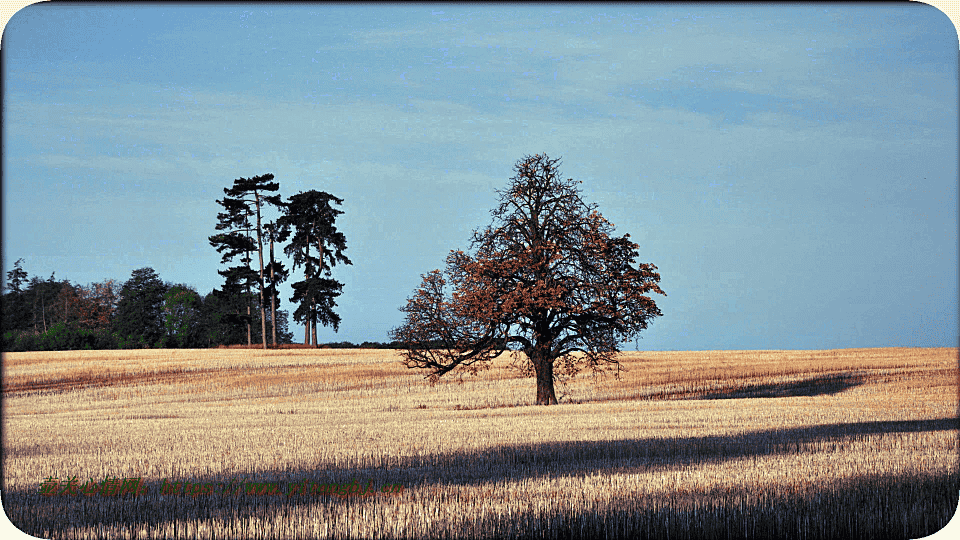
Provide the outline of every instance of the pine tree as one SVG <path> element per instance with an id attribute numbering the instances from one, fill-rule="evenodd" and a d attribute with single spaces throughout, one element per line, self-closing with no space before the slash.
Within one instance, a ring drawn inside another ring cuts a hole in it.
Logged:
<path id="1" fill-rule="evenodd" d="M 335 218 L 343 212 L 332 207 L 331 203 L 339 205 L 343 200 L 327 193 L 312 190 L 291 196 L 285 206 L 285 213 L 278 221 L 278 226 L 292 232 L 292 238 L 284 250 L 286 255 L 293 257 L 293 269 L 304 267 L 304 280 L 292 284 L 294 294 L 290 301 L 299 304 L 293 315 L 295 321 L 305 324 L 305 344 L 317 345 L 317 323 L 332 327 L 337 332 L 341 318 L 333 311 L 336 306 L 335 298 L 341 294 L 343 284 L 331 278 L 333 266 L 340 262 L 348 265 L 352 263 L 343 253 L 346 248 L 346 237 L 336 229 Z M 311 254 L 311 248 L 315 248 L 315 254 Z"/>
<path id="2" fill-rule="evenodd" d="M 258 289 L 262 345 L 266 350 L 266 319 L 264 311 L 264 278 L 262 210 L 265 203 L 279 207 L 283 206 L 279 195 L 267 196 L 264 192 L 274 192 L 279 190 L 279 184 L 272 181 L 274 177 L 272 173 L 247 179 L 242 177 L 235 180 L 232 188 L 224 188 L 225 198 L 216 201 L 226 210 L 218 214 L 217 231 L 227 231 L 209 237 L 210 244 L 223 254 L 222 263 L 232 260 L 237 254 L 242 254 L 245 267 L 249 268 L 252 253 L 257 251 L 259 262 L 259 271 L 255 278 Z M 232 267 L 231 271 L 244 278 L 242 282 L 248 294 L 253 283 L 248 276 L 239 271 L 239 267 Z M 247 323 L 248 345 L 252 343 L 250 323 Z M 256 222 L 251 224 L 250 218 L 255 216 Z M 248 306 L 248 316 L 252 317 Z M 255 241 L 251 236 L 255 233 Z"/>
<path id="3" fill-rule="evenodd" d="M 118 303 L 112 322 L 113 330 L 129 345 L 136 345 L 140 347 L 152 347 L 161 343 L 164 333 L 164 295 L 168 288 L 152 268 L 146 267 L 132 271 L 131 277 L 122 286 Z"/>
<path id="4" fill-rule="evenodd" d="M 270 243 L 269 254 L 269 262 L 267 268 L 268 285 L 266 286 L 265 291 L 270 300 L 272 332 L 272 342 L 273 346 L 277 346 L 277 341 L 278 325 L 277 327 L 278 316 L 277 307 L 279 300 L 277 286 L 285 281 L 289 276 L 289 271 L 286 270 L 282 262 L 276 260 L 274 254 L 274 248 L 275 242 L 281 242 L 285 241 L 290 232 L 286 229 L 278 227 L 277 222 L 270 222 L 265 225 L 265 229 Z"/>

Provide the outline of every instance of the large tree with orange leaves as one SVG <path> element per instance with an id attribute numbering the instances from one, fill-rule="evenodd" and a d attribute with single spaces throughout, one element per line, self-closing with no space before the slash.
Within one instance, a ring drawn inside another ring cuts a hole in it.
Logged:
<path id="1" fill-rule="evenodd" d="M 405 323 L 391 332 L 391 338 L 405 345 L 402 353 L 406 367 L 428 369 L 431 382 L 459 367 L 474 373 L 489 366 L 490 361 L 509 349 L 525 353 L 524 370 L 537 376 L 537 405 L 557 404 L 554 388 L 555 368 L 565 375 L 573 375 L 586 365 L 597 371 L 618 366 L 616 358 L 621 343 L 635 338 L 660 311 L 649 293 L 665 294 L 658 285 L 660 278 L 655 265 L 635 262 L 638 246 L 626 236 L 613 236 L 614 226 L 597 211 L 597 205 L 585 203 L 575 181 L 561 178 L 558 168 L 560 160 L 534 154 L 519 161 L 508 189 L 498 192 L 500 203 L 492 212 L 493 224 L 472 234 L 471 254 L 452 250 L 446 260 L 446 269 L 429 272 L 402 310 L 406 315 Z"/>

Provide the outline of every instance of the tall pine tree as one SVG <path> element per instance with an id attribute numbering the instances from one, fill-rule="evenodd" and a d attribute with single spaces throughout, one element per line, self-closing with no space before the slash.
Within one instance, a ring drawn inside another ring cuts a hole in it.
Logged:
<path id="1" fill-rule="evenodd" d="M 243 284 L 248 295 L 254 279 L 258 287 L 262 345 L 266 350 L 266 318 L 264 312 L 264 276 L 262 211 L 265 203 L 279 207 L 284 206 L 279 195 L 268 196 L 264 193 L 279 191 L 279 183 L 273 182 L 274 174 L 266 174 L 248 179 L 242 177 L 235 180 L 232 188 L 224 188 L 225 198 L 216 201 L 226 210 L 218 214 L 217 231 L 227 231 L 209 237 L 210 244 L 223 254 L 222 263 L 232 260 L 237 254 L 243 254 L 244 267 L 234 267 L 227 270 Z M 254 277 L 240 269 L 248 268 L 254 251 L 258 253 L 259 271 Z M 251 344 L 251 327 L 247 322 L 248 344 Z M 250 222 L 255 215 L 255 223 Z M 251 312 L 248 306 L 248 317 Z"/>
<path id="2" fill-rule="evenodd" d="M 295 320 L 305 325 L 305 344 L 317 345 L 317 323 L 330 326 L 337 332 L 341 318 L 332 310 L 336 305 L 335 298 L 341 294 L 343 284 L 331 278 L 333 266 L 340 262 L 348 265 L 352 263 L 343 253 L 346 248 L 346 237 L 336 229 L 335 218 L 343 212 L 332 207 L 331 202 L 338 205 L 344 201 L 328 193 L 312 190 L 291 196 L 285 206 L 285 213 L 278 221 L 278 227 L 290 230 L 293 235 L 289 243 L 284 249 L 285 254 L 293 257 L 294 270 L 303 265 L 305 279 L 292 284 L 294 294 L 290 301 L 299 304 L 293 315 Z"/>
<path id="3" fill-rule="evenodd" d="M 289 272 L 284 266 L 282 262 L 275 260 L 274 251 L 275 242 L 284 242 L 289 235 L 289 230 L 278 226 L 276 222 L 268 222 L 264 227 L 270 243 L 269 252 L 269 262 L 267 268 L 266 276 L 268 283 L 265 288 L 266 294 L 270 300 L 272 331 L 272 342 L 275 347 L 277 345 L 278 321 L 278 314 L 277 307 L 279 300 L 277 286 L 285 281 L 289 276 Z"/>
<path id="4" fill-rule="evenodd" d="M 135 346 L 141 348 L 147 348 L 159 345 L 164 334 L 164 315 L 163 310 L 164 296 L 168 288 L 152 268 L 147 267 L 133 270 L 131 278 L 124 283 L 112 322 L 113 329 L 121 338 L 127 347 Z"/>

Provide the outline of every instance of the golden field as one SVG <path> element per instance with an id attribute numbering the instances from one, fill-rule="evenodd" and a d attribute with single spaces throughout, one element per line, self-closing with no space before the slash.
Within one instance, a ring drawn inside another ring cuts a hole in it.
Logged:
<path id="1" fill-rule="evenodd" d="M 391 350 L 160 350 L 15 353 L 3 354 L 3 507 L 10 520 L 26 533 L 43 538 L 747 538 L 922 537 L 937 532 L 954 514 L 960 489 L 960 444 L 958 440 L 958 349 L 890 349 L 801 351 L 629 352 L 621 354 L 621 380 L 584 373 L 557 385 L 558 406 L 535 406 L 535 380 L 521 377 L 504 357 L 478 376 L 449 377 L 430 387 L 419 372 L 405 369 Z M 41 483 L 72 479 L 95 490 L 106 479 L 140 479 L 141 493 L 40 494 Z M 177 482 L 191 483 L 187 493 L 163 492 Z M 366 486 L 363 497 L 342 487 Z"/>

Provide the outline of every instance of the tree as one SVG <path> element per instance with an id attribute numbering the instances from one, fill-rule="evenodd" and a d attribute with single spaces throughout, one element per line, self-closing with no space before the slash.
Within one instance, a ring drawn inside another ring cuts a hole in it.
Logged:
<path id="1" fill-rule="evenodd" d="M 268 284 L 265 289 L 265 293 L 270 300 L 271 311 L 272 337 L 272 342 L 273 346 L 277 346 L 278 322 L 278 317 L 277 306 L 279 302 L 279 298 L 277 286 L 287 280 L 289 276 L 289 271 L 285 269 L 283 263 L 275 260 L 274 253 L 274 248 L 275 242 L 284 242 L 289 234 L 289 229 L 278 227 L 275 222 L 270 222 L 265 225 L 267 236 L 270 242 L 268 270 L 267 269 Z M 285 327 L 281 333 L 286 331 Z"/>
<path id="2" fill-rule="evenodd" d="M 6 274 L 7 280 L 6 286 L 8 290 L 17 293 L 22 293 L 22 285 L 27 282 L 28 275 L 26 271 L 24 271 L 22 267 L 23 259 L 21 258 L 14 263 L 14 269 L 10 271 Z"/>
<path id="3" fill-rule="evenodd" d="M 244 297 L 242 291 L 232 290 L 225 287 L 224 291 L 215 289 L 204 297 L 201 309 L 201 340 L 206 346 L 211 347 L 219 345 L 241 344 L 244 340 L 245 330 L 249 321 L 247 316 L 241 312 L 249 306 L 249 300 Z"/>
<path id="4" fill-rule="evenodd" d="M 79 298 L 77 305 L 77 313 L 81 327 L 93 330 L 105 330 L 109 327 L 111 318 L 116 309 L 120 287 L 114 279 L 107 279 L 101 282 L 92 283 L 87 287 L 77 287 L 76 291 Z"/>
<path id="5" fill-rule="evenodd" d="M 276 310 L 276 319 L 275 323 L 276 325 L 279 344 L 293 344 L 293 333 L 288 330 L 288 312 L 285 310 Z"/>
<path id="6" fill-rule="evenodd" d="M 259 262 L 258 284 L 262 343 L 266 349 L 266 318 L 264 312 L 264 277 L 262 207 L 265 202 L 279 207 L 283 205 L 279 195 L 267 196 L 262 192 L 271 192 L 279 190 L 279 184 L 272 181 L 274 177 L 271 173 L 247 179 L 242 177 L 235 180 L 232 188 L 224 188 L 225 198 L 217 201 L 226 211 L 218 214 L 218 223 L 215 229 L 229 231 L 209 237 L 209 242 L 220 253 L 225 252 L 221 262 L 225 263 L 238 254 L 244 254 L 245 265 L 249 268 L 250 254 L 254 251 L 258 252 Z M 256 245 L 251 237 L 251 232 L 256 232 Z M 251 224 L 249 218 L 256 216 L 255 226 Z M 249 323 L 248 325 L 248 345 L 251 340 Z M 248 292 L 250 285 L 249 279 L 245 284 Z"/>
<path id="7" fill-rule="evenodd" d="M 256 281 L 257 274 L 247 266 L 241 265 L 217 272 L 225 279 L 222 289 L 225 298 L 229 298 L 228 304 L 232 307 L 231 316 L 226 319 L 230 324 L 238 322 L 246 328 L 246 340 L 248 347 L 252 342 L 252 325 L 253 317 L 251 313 L 251 308 L 255 295 L 250 293 L 250 288 Z"/>
<path id="8" fill-rule="evenodd" d="M 64 280 L 60 285 L 60 288 L 50 313 L 52 320 L 65 324 L 76 323 L 80 320 L 81 305 L 84 300 L 79 292 L 80 287 L 70 284 L 68 280 Z"/>
<path id="9" fill-rule="evenodd" d="M 489 362 L 510 348 L 525 354 L 524 372 L 536 375 L 538 405 L 557 404 L 554 387 L 556 361 L 563 375 L 573 375 L 586 364 L 596 372 L 619 366 L 616 357 L 621 343 L 635 338 L 660 311 L 647 293 L 665 294 L 658 285 L 660 277 L 653 264 L 635 264 L 638 246 L 628 236 L 613 237 L 614 226 L 597 212 L 597 205 L 583 202 L 576 181 L 560 179 L 559 160 L 536 154 L 518 161 L 508 189 L 498 192 L 500 203 L 492 212 L 493 223 L 484 229 L 474 231 L 471 243 L 474 255 L 452 250 L 446 260 L 446 269 L 429 272 L 402 310 L 406 315 L 404 324 L 390 332 L 393 339 L 404 344 L 403 357 L 407 368 L 428 369 L 431 382 L 460 366 L 473 374 L 489 366 Z"/>
<path id="10" fill-rule="evenodd" d="M 70 345 L 75 337 L 83 311 L 84 301 L 81 295 L 82 287 L 72 285 L 68 280 L 56 281 L 54 272 L 46 281 L 37 277 L 30 278 L 22 268 L 23 259 L 18 259 L 13 269 L 6 274 L 7 280 L 6 291 L 2 298 L 3 316 L 2 320 L 4 347 L 14 346 L 15 341 L 28 348 L 40 344 L 39 337 L 56 329 L 57 338 L 50 342 L 59 347 Z M 31 338 L 25 338 L 26 334 L 30 334 Z"/>
<path id="11" fill-rule="evenodd" d="M 201 322 L 201 297 L 193 288 L 183 284 L 179 284 L 169 288 L 165 293 L 163 306 L 165 335 L 164 341 L 165 346 L 179 348 L 196 347 L 199 337 L 198 333 Z"/>
<path id="12" fill-rule="evenodd" d="M 2 325 L 4 332 L 10 331 L 15 332 L 28 330 L 33 320 L 31 291 L 23 289 L 23 285 L 29 283 L 27 272 L 22 269 L 23 258 L 16 260 L 14 268 L 6 274 L 5 292 L 2 297 Z"/>
<path id="13" fill-rule="evenodd" d="M 335 298 L 341 294 L 343 285 L 332 278 L 332 268 L 338 261 L 348 265 L 353 264 L 343 253 L 346 248 L 346 237 L 336 229 L 335 218 L 343 212 L 333 208 L 330 203 L 341 204 L 343 200 L 327 193 L 312 190 L 291 196 L 285 206 L 285 212 L 276 223 L 278 227 L 292 232 L 293 236 L 284 250 L 285 254 L 293 257 L 293 269 L 304 266 L 305 280 L 291 284 L 295 294 L 289 300 L 300 305 L 293 313 L 295 321 L 305 324 L 305 344 L 312 344 L 317 345 L 317 323 L 333 327 L 337 332 L 341 318 L 332 310 L 336 305 Z M 311 246 L 316 248 L 316 256 L 311 255 Z"/>
<path id="14" fill-rule="evenodd" d="M 152 268 L 144 267 L 133 271 L 130 279 L 123 284 L 112 324 L 114 330 L 128 346 L 152 347 L 160 344 L 165 333 L 164 322 L 164 296 L 168 288 Z"/>
<path id="15" fill-rule="evenodd" d="M 38 334 L 48 330 L 48 322 L 51 326 L 55 321 L 54 312 L 62 286 L 68 282 L 56 282 L 54 271 L 48 279 L 44 280 L 37 276 L 32 277 L 25 292 L 25 296 L 32 306 L 32 317 L 34 333 Z"/>

